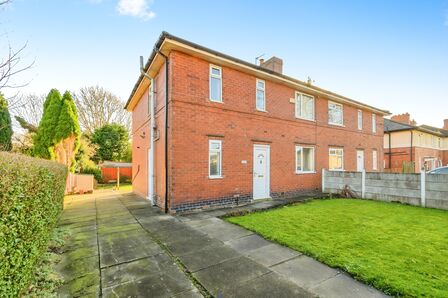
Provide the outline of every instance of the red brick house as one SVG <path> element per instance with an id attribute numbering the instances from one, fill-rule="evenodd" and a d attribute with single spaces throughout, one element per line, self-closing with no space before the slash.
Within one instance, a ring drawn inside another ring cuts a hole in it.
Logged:
<path id="1" fill-rule="evenodd" d="M 428 171 L 443 165 L 448 165 L 448 119 L 445 119 L 443 128 L 439 128 L 426 125 L 419 125 L 411 118 L 409 113 L 392 116 L 390 119 L 385 119 L 384 128 L 384 163 L 386 171 L 395 172 L 401 172 L 404 170 L 418 173 L 423 169 Z M 408 164 L 409 169 L 404 169 L 404 164 Z"/>
<path id="2" fill-rule="evenodd" d="M 126 105 L 126 109 L 132 112 L 133 128 L 133 188 L 136 193 L 153 200 L 159 206 L 172 213 L 210 207 L 245 203 L 254 199 L 296 195 L 306 191 L 320 190 L 321 184 L 321 169 L 381 171 L 383 166 L 383 118 L 388 112 L 317 87 L 282 74 L 282 60 L 275 57 L 255 65 L 207 48 L 164 32 L 160 37 L 137 82 Z"/>

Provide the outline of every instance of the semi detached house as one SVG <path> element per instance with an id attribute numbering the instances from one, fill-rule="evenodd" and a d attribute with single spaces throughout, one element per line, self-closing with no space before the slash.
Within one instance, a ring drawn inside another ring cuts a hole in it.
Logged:
<path id="1" fill-rule="evenodd" d="M 136 193 L 149 199 L 167 212 L 173 213 L 220 206 L 243 204 L 256 199 L 292 196 L 308 191 L 320 190 L 321 184 L 321 172 L 323 168 L 336 171 L 354 170 L 381 171 L 383 166 L 383 115 L 389 115 L 387 111 L 370 106 L 287 76 L 282 73 L 283 63 L 281 59 L 274 57 L 266 61 L 261 60 L 259 65 L 252 64 L 163 32 L 156 44 L 126 104 L 126 109 L 132 112 L 133 164 L 133 188 Z"/>

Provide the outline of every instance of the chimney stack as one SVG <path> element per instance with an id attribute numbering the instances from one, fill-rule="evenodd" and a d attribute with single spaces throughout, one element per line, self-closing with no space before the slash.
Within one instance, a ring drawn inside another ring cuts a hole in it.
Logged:
<path id="1" fill-rule="evenodd" d="M 260 59 L 260 67 L 276 72 L 282 74 L 283 66 L 283 60 L 277 57 L 274 56 L 267 60 L 265 62 L 264 59 Z"/>
<path id="2" fill-rule="evenodd" d="M 410 125 L 415 125 L 417 124 L 415 120 L 411 120 L 410 115 L 409 113 L 405 113 L 401 114 L 395 115 L 391 117 L 391 120 L 402 123 Z"/>
<path id="3" fill-rule="evenodd" d="M 443 128 L 444 130 L 448 130 L 448 119 L 444 119 L 444 124 Z"/>

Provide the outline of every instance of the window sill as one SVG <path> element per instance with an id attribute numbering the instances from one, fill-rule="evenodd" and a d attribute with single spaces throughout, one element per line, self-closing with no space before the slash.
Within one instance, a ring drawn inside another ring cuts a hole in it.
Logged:
<path id="1" fill-rule="evenodd" d="M 256 109 L 256 112 L 268 113 L 268 111 L 266 110 Z"/>
<path id="2" fill-rule="evenodd" d="M 222 99 L 221 101 L 209 99 L 210 102 L 214 103 L 218 103 L 223 104 L 223 103 Z"/>
<path id="3" fill-rule="evenodd" d="M 316 171 L 306 171 L 300 172 L 296 171 L 295 174 L 297 175 L 312 174 L 316 174 Z"/>
<path id="4" fill-rule="evenodd" d="M 345 127 L 345 125 L 343 124 L 336 123 L 332 123 L 328 122 L 328 124 L 334 126 Z"/>
<path id="5" fill-rule="evenodd" d="M 338 172 L 343 172 L 346 170 L 342 169 L 329 169 L 329 171 Z"/>
<path id="6" fill-rule="evenodd" d="M 208 176 L 208 179 L 214 180 L 217 179 L 222 179 L 225 177 L 223 176 Z"/>
<path id="7" fill-rule="evenodd" d="M 316 120 L 314 119 L 309 119 L 302 117 L 300 117 L 296 115 L 295 118 L 298 119 L 312 122 L 316 122 Z"/>

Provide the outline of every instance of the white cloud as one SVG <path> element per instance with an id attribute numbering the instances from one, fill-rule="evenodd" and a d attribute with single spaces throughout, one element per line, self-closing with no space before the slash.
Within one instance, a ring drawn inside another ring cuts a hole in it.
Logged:
<path id="1" fill-rule="evenodd" d="M 144 20 L 148 20 L 155 17 L 155 13 L 149 8 L 150 4 L 152 4 L 153 0 L 119 0 L 116 8 L 119 13 L 119 14 L 124 15 L 136 17 L 140 18 Z"/>

